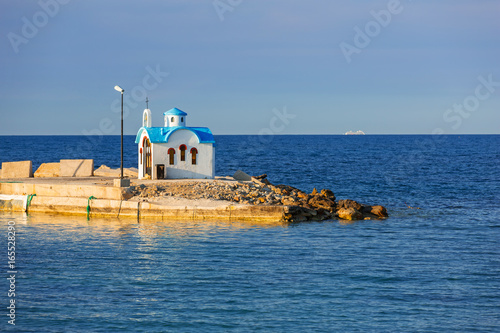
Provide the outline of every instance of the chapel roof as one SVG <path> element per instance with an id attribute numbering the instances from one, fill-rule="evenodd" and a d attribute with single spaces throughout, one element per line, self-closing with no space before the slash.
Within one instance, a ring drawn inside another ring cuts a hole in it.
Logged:
<path id="1" fill-rule="evenodd" d="M 165 112 L 164 111 L 164 115 L 170 115 L 181 116 L 185 116 L 188 114 L 177 108 L 173 108 L 169 110 Z"/>
<path id="2" fill-rule="evenodd" d="M 216 144 L 212 133 L 209 128 L 203 127 L 191 127 L 177 126 L 175 127 L 141 127 L 137 134 L 135 143 L 139 143 L 143 131 L 146 131 L 149 139 L 151 143 L 168 143 L 169 138 L 175 131 L 180 130 L 187 130 L 193 132 L 197 136 L 199 143 L 209 143 Z"/>

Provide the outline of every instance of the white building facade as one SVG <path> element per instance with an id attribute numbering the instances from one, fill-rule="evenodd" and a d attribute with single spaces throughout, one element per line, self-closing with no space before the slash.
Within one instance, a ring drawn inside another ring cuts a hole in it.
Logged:
<path id="1" fill-rule="evenodd" d="M 143 117 L 143 125 L 137 133 L 136 142 L 138 146 L 138 179 L 209 179 L 214 178 L 215 166 L 215 141 L 210 129 L 203 127 L 186 127 L 186 120 L 187 114 L 176 107 L 164 113 L 164 127 L 152 127 L 151 113 L 149 109 L 144 110 Z"/>

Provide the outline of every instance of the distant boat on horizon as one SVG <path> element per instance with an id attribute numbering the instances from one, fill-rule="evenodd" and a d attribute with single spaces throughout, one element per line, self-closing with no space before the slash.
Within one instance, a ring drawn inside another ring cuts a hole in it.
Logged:
<path id="1" fill-rule="evenodd" d="M 346 132 L 345 135 L 365 135 L 365 133 L 363 131 L 359 130 L 355 132 L 351 131 Z"/>

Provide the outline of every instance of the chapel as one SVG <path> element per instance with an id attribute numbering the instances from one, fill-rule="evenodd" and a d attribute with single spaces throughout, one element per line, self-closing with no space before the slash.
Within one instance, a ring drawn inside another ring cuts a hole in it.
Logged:
<path id="1" fill-rule="evenodd" d="M 188 114 L 177 108 L 164 112 L 164 127 L 152 127 L 151 109 L 147 108 L 143 113 L 142 126 L 137 133 L 136 140 L 138 147 L 138 179 L 214 179 L 215 163 L 215 141 L 212 133 L 208 127 L 188 127 L 186 119 Z"/>

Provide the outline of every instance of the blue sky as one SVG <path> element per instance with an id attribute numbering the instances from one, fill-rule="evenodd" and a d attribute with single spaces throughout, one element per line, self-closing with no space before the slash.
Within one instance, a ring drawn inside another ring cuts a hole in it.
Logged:
<path id="1" fill-rule="evenodd" d="M 369 134 L 500 133 L 500 2 L 496 0 L 389 1 L 203 0 L 100 1 L 58 0 L 23 1 L 6 0 L 0 3 L 0 135 L 119 134 L 119 93 L 112 89 L 117 83 L 125 89 L 125 134 L 135 134 L 140 126 L 145 94 L 149 97 L 154 126 L 162 126 L 162 113 L 173 107 L 178 107 L 189 114 L 188 126 L 209 126 L 215 134 L 340 134 L 350 130 L 362 130 Z"/>

